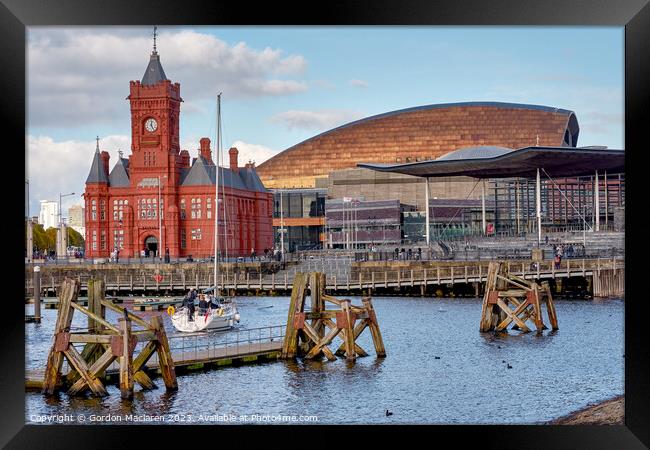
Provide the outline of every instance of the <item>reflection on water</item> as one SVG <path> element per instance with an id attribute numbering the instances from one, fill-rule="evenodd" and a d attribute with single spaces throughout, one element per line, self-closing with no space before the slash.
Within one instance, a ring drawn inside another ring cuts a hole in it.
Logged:
<path id="1" fill-rule="evenodd" d="M 623 393 L 624 304 L 621 300 L 555 301 L 560 328 L 557 332 L 495 334 L 478 332 L 482 304 L 479 299 L 373 298 L 387 352 L 387 358 L 376 358 L 369 330 L 363 332 L 358 342 L 370 355 L 353 363 L 340 358 L 336 361 L 284 361 L 227 368 L 178 376 L 179 392 L 167 393 L 160 378 L 153 380 L 161 388 L 145 392 L 137 386 L 133 401 L 121 401 L 118 386 L 108 385 L 109 396 L 104 399 L 69 397 L 64 393 L 48 398 L 34 392 L 27 393 L 27 422 L 32 414 L 170 414 L 197 417 L 202 414 L 317 415 L 319 423 L 433 423 L 461 424 L 466 423 L 535 423 L 549 420 L 595 402 Z M 286 323 L 289 299 L 285 297 L 243 297 L 238 304 L 242 318 L 241 329 Z M 44 310 L 42 324 L 26 324 L 26 363 L 29 368 L 43 368 L 51 342 L 56 310 Z M 144 316 L 162 314 L 169 334 L 175 332 L 165 312 L 145 312 Z M 76 313 L 72 327 L 85 327 L 86 318 Z M 329 347 L 334 351 L 342 341 L 338 339 Z M 110 321 L 116 320 L 118 316 L 107 310 Z M 389 418 L 384 414 L 387 409 L 394 413 Z"/>

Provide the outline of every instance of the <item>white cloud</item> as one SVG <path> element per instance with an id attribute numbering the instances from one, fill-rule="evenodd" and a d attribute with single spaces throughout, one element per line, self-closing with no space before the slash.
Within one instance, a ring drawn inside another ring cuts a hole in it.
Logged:
<path id="1" fill-rule="evenodd" d="M 29 126 L 84 125 L 128 118 L 128 102 L 124 100 L 129 92 L 129 80 L 140 80 L 148 63 L 151 50 L 151 37 L 146 29 L 105 28 L 83 29 L 59 29 L 31 27 L 28 34 L 28 104 Z M 242 41 L 232 46 L 212 35 L 188 30 L 163 31 L 159 35 L 157 47 L 166 76 L 173 81 L 181 83 L 181 94 L 188 112 L 200 112 L 196 105 L 200 100 L 211 99 L 219 92 L 230 98 L 290 95 L 308 90 L 308 83 L 298 78 L 306 71 L 307 63 L 302 55 L 284 55 L 281 49 L 253 49 Z"/>
<path id="2" fill-rule="evenodd" d="M 81 196 L 85 188 L 85 182 L 89 172 L 96 146 L 96 141 L 92 139 L 85 141 L 70 140 L 66 141 L 56 141 L 48 136 L 30 136 L 27 139 L 26 177 L 29 181 L 30 215 L 34 216 L 38 214 L 40 200 L 48 200 L 59 201 L 59 194 L 76 193 L 62 199 L 63 213 L 67 215 L 67 209 L 74 204 L 84 204 Z M 123 150 L 126 157 L 130 154 L 130 137 L 121 135 L 106 136 L 100 140 L 100 150 L 107 150 L 111 157 L 109 163 L 111 170 L 116 161 L 119 149 Z"/>
<path id="3" fill-rule="evenodd" d="M 237 140 L 225 150 L 226 158 L 226 162 L 222 165 L 228 166 L 229 158 L 227 155 L 227 150 L 231 147 L 235 147 L 239 150 L 238 159 L 238 165 L 242 166 L 249 161 L 254 161 L 257 166 L 279 152 L 277 150 L 273 150 L 265 146 L 257 144 L 252 144 Z"/>
<path id="4" fill-rule="evenodd" d="M 342 110 L 329 110 L 311 111 L 291 110 L 274 115 L 270 120 L 277 123 L 282 123 L 290 130 L 296 129 L 325 130 L 338 126 L 363 117 L 363 114 L 354 111 Z"/>
<path id="5" fill-rule="evenodd" d="M 366 88 L 370 85 L 369 84 L 367 81 L 358 79 L 353 79 L 350 81 L 350 85 L 356 87 L 362 88 Z"/>

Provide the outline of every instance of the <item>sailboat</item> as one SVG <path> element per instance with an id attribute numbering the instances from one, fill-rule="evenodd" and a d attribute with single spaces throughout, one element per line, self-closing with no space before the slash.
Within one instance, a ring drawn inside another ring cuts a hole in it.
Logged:
<path id="1" fill-rule="evenodd" d="M 218 238 L 219 208 L 219 161 L 221 150 L 221 92 L 217 97 L 218 102 L 217 115 L 218 119 L 217 134 L 217 146 L 215 172 L 215 210 L 213 278 L 215 285 L 206 289 L 199 295 L 199 299 L 205 300 L 207 304 L 206 308 L 195 307 L 192 318 L 188 307 L 184 306 L 175 311 L 171 316 L 172 323 L 179 332 L 194 332 L 208 330 L 225 330 L 231 328 L 240 321 L 240 316 L 235 302 L 230 298 L 226 298 L 220 294 L 217 283 L 218 277 L 218 248 L 219 242 Z M 224 202 L 224 216 L 225 214 L 225 200 Z"/>

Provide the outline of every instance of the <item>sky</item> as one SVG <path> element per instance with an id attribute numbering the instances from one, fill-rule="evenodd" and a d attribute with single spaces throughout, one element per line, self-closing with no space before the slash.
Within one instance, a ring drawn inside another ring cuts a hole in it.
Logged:
<path id="1" fill-rule="evenodd" d="M 624 149 L 624 27 L 451 27 L 447 26 L 351 27 L 159 27 L 156 45 L 166 77 L 181 84 L 180 146 L 196 157 L 200 137 L 216 140 L 216 95 L 221 92 L 223 148 L 238 147 L 241 162 L 254 161 L 257 165 L 287 148 L 324 131 L 364 117 L 415 106 L 470 101 L 491 101 L 534 104 L 574 110 L 581 130 L 577 146 L 600 145 Z M 101 149 L 111 153 L 111 169 L 120 150 L 130 155 L 129 81 L 142 79 L 153 45 L 153 27 L 27 27 L 27 102 L 26 161 L 30 216 L 38 215 L 40 200 L 59 200 L 59 194 L 76 193 L 63 199 L 64 216 L 71 205 L 82 204 L 82 195 L 99 135 Z"/>

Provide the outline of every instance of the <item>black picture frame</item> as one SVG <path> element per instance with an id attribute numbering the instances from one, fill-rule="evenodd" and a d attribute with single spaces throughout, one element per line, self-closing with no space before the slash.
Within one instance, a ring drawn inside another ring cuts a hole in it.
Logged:
<path id="1" fill-rule="evenodd" d="M 300 445 L 301 441 L 349 431 L 341 442 L 358 443 L 371 437 L 388 433 L 399 438 L 404 432 L 435 433 L 431 444 L 443 443 L 446 437 L 455 445 L 473 442 L 489 448 L 646 448 L 650 444 L 648 347 L 646 343 L 647 303 L 641 283 L 644 277 L 647 234 L 642 209 L 643 151 L 642 138 L 648 123 L 648 44 L 650 40 L 650 7 L 645 0 L 548 0 L 544 1 L 526 0 L 456 1 L 394 0 L 289 4 L 200 1 L 179 2 L 72 0 L 1 0 L 0 9 L 1 86 L 4 92 L 0 108 L 6 143 L 4 171 L 5 197 L 16 201 L 5 215 L 8 229 L 23 233 L 24 224 L 19 211 L 24 199 L 8 190 L 19 183 L 19 169 L 25 162 L 19 149 L 25 148 L 26 100 L 26 27 L 40 25 L 185 25 L 483 25 L 540 25 L 625 26 L 625 83 L 626 211 L 626 289 L 628 293 L 625 314 L 625 426 L 440 426 L 340 427 L 314 426 L 303 427 L 233 426 L 221 430 L 217 445 L 248 444 L 252 434 L 279 445 Z M 132 434 L 133 426 L 106 426 L 24 425 L 24 306 L 18 299 L 25 294 L 17 280 L 24 276 L 17 261 L 24 252 L 21 239 L 9 238 L 10 231 L 5 231 L 3 320 L 0 335 L 2 345 L 0 377 L 0 403 L 4 406 L 0 423 L 0 445 L 10 448 L 121 448 L 133 446 L 135 433 L 146 440 L 147 447 L 169 444 L 170 433 L 186 439 L 187 446 L 205 427 L 138 426 Z M 204 442 L 212 447 L 209 430 Z M 409 437 L 405 445 L 416 445 Z"/>

